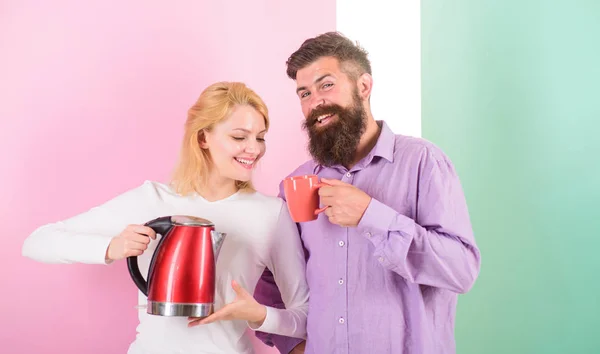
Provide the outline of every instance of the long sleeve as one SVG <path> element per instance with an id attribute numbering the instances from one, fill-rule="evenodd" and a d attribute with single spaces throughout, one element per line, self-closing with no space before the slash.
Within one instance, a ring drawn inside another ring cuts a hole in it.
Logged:
<path id="1" fill-rule="evenodd" d="M 106 251 L 111 239 L 119 234 L 127 225 L 145 223 L 152 215 L 152 204 L 157 202 L 156 193 L 151 183 L 147 181 L 143 185 L 128 191 L 102 204 L 71 218 L 42 226 L 38 228 L 25 239 L 22 248 L 22 255 L 37 261 L 45 263 L 74 263 L 105 264 Z"/>
<path id="2" fill-rule="evenodd" d="M 435 287 L 447 289 L 459 293 L 464 293 L 470 289 L 478 275 L 480 267 L 480 254 L 474 239 L 466 203 L 459 179 L 452 164 L 440 150 L 424 149 L 420 160 L 416 210 L 416 220 L 400 214 L 390 207 L 373 198 L 366 210 L 358 226 L 358 230 L 371 241 L 375 248 L 374 255 L 384 267 L 399 274 L 410 282 Z"/>
<path id="3" fill-rule="evenodd" d="M 283 304 L 272 306 L 263 303 L 267 308 L 266 319 L 260 327 L 252 329 L 257 331 L 299 338 L 306 338 L 306 323 L 309 293 L 305 275 L 306 271 L 306 265 L 304 253 L 297 227 L 290 217 L 286 204 L 282 204 L 277 226 L 273 235 L 267 266 L 274 281 L 273 285 L 280 290 L 276 293 Z M 265 299 L 261 297 L 260 302 Z"/>
<path id="4" fill-rule="evenodd" d="M 254 296 L 257 301 L 262 304 L 273 308 L 284 309 L 286 307 L 281 294 L 280 290 L 277 285 L 273 273 L 269 269 L 265 269 L 254 291 Z M 275 346 L 279 351 L 281 353 L 287 354 L 300 343 L 304 340 L 302 339 L 288 336 L 278 335 L 261 331 L 256 331 L 255 334 L 257 338 L 267 345 L 272 347 Z M 281 182 L 279 186 L 279 192 L 278 197 L 285 201 L 285 196 L 283 186 L 283 182 Z M 306 251 L 302 245 L 304 254 L 304 262 L 306 262 Z M 299 234 L 298 224 L 294 224 L 296 231 Z"/>

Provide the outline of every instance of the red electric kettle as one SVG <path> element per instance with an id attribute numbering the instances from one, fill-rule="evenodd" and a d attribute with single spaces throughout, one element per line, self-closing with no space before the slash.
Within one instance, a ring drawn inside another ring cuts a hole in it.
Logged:
<path id="1" fill-rule="evenodd" d="M 134 282 L 142 293 L 147 296 L 147 313 L 152 315 L 205 317 L 213 313 L 214 309 L 216 259 L 226 235 L 227 234 L 215 231 L 213 223 L 205 219 L 182 215 L 160 217 L 144 224 L 151 228 L 158 234 L 162 235 L 158 243 L 149 265 L 147 282 L 139 271 L 137 255 L 127 258 L 129 272 Z"/>

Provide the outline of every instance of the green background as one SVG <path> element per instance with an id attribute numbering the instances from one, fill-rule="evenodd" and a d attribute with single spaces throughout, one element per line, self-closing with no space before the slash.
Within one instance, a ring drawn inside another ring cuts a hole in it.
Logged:
<path id="1" fill-rule="evenodd" d="M 597 206 L 600 194 L 600 1 L 518 1 L 514 0 L 446 1 L 422 0 L 422 136 L 440 146 L 454 161 L 465 189 L 477 241 L 482 251 L 481 275 L 470 293 L 459 297 L 456 332 L 458 354 L 535 353 L 600 353 L 600 210 Z"/>

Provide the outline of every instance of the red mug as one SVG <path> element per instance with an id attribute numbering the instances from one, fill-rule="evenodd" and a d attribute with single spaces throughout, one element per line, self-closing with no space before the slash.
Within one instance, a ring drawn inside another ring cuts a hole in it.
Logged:
<path id="1" fill-rule="evenodd" d="M 314 175 L 291 176 L 284 180 L 284 192 L 291 217 L 296 222 L 305 222 L 317 219 L 319 213 L 323 212 L 328 207 L 319 208 L 320 200 L 318 193 L 318 189 L 326 184 L 319 182 L 318 176 Z"/>

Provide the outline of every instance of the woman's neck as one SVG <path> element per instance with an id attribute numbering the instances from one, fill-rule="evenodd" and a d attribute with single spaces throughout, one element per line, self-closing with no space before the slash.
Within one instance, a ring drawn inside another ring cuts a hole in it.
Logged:
<path id="1" fill-rule="evenodd" d="M 218 176 L 211 175 L 207 180 L 206 186 L 201 189 L 199 194 L 208 201 L 212 202 L 224 199 L 234 194 L 238 191 L 238 188 L 235 181 L 231 179 Z"/>

